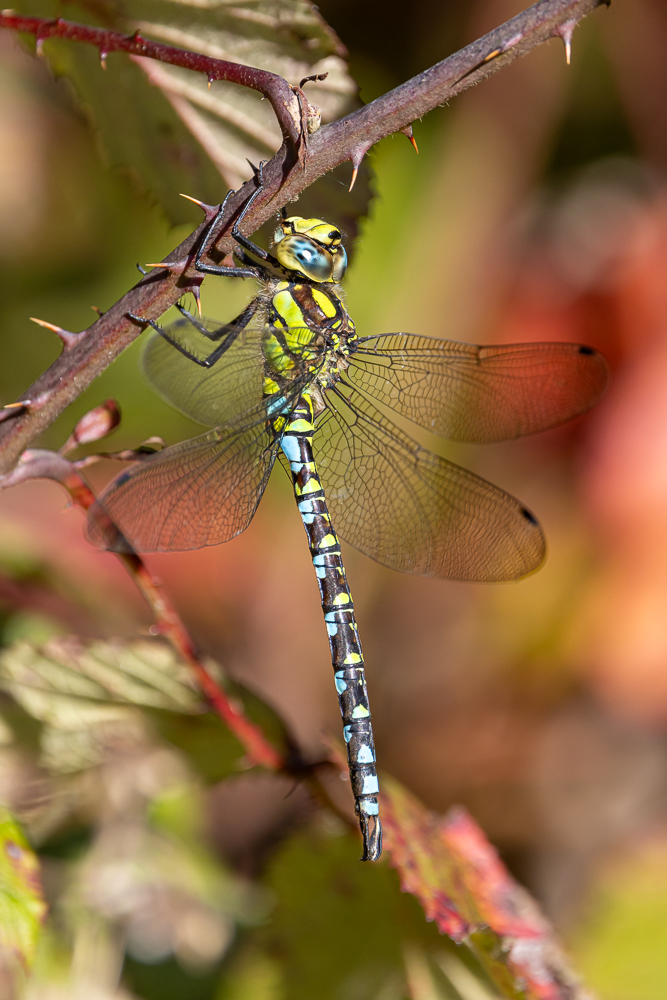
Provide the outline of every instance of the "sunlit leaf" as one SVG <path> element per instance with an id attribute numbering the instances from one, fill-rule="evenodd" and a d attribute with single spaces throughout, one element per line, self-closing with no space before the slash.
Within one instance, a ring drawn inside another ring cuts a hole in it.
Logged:
<path id="1" fill-rule="evenodd" d="M 216 204 L 226 188 L 235 188 L 253 175 L 248 159 L 254 163 L 270 157 L 280 147 L 281 135 L 270 104 L 259 93 L 224 81 L 215 81 L 209 89 L 204 75 L 147 59 L 111 53 L 103 72 L 96 49 L 88 45 L 50 39 L 43 50 L 56 73 L 70 78 L 97 128 L 106 153 L 113 165 L 129 168 L 158 199 L 174 223 L 199 218 L 179 195 L 180 191 Z M 324 122 L 333 120 L 350 110 L 358 89 L 346 70 L 345 48 L 309 0 L 204 0 L 195 4 L 184 0 L 135 0 L 128 9 L 117 0 L 94 5 L 81 1 L 63 4 L 50 0 L 19 0 L 14 9 L 19 13 L 72 19 L 131 34 L 138 29 L 145 38 L 274 72 L 295 86 L 306 76 L 328 72 L 325 82 L 305 85 L 309 101 L 322 109 Z"/>
<path id="2" fill-rule="evenodd" d="M 17 958 L 25 968 L 32 961 L 46 910 L 41 888 L 38 860 L 28 844 L 17 822 L 8 810 L 1 808 L 0 813 L 0 953 Z"/>
<path id="3" fill-rule="evenodd" d="M 467 941 L 502 995 L 517 1000 L 584 1000 L 588 995 L 578 984 L 556 942 L 551 928 L 528 893 L 514 881 L 480 828 L 464 810 L 456 807 L 441 819 L 428 811 L 397 782 L 384 776 L 382 800 L 386 850 L 399 873 L 403 890 L 415 896 L 422 904 L 427 919 L 455 941 Z"/>
<path id="4" fill-rule="evenodd" d="M 181 712 L 201 711 L 200 699 L 193 688 L 186 668 L 164 644 L 145 641 L 134 643 L 94 642 L 86 646 L 72 638 L 57 638 L 40 647 L 21 641 L 7 648 L 0 657 L 0 687 L 11 695 L 28 714 L 42 723 L 41 742 L 44 763 L 55 771 L 73 771 L 96 764 L 117 740 L 136 739 L 143 730 L 141 715 L 134 706 Z"/>
<path id="5" fill-rule="evenodd" d="M 209 783 L 239 772 L 245 749 L 217 715 L 207 711 L 202 698 L 193 685 L 188 668 L 164 642 L 93 642 L 86 645 L 72 637 L 54 639 L 40 646 L 26 642 L 16 642 L 0 654 L 0 689 L 9 693 L 27 716 L 41 723 L 40 742 L 43 764 L 54 771 L 70 772 L 96 765 L 116 744 L 143 737 L 147 720 L 163 737 L 186 753 L 193 768 Z M 261 728 L 267 738 L 288 755 L 290 739 L 280 718 L 266 703 L 238 684 L 225 680 L 228 696 L 243 706 L 244 713 Z M 34 742 L 32 731 L 27 727 L 27 738 Z M 26 728 L 22 721 L 18 728 L 23 732 Z M 209 670 L 216 671 L 215 664 L 209 664 Z"/>

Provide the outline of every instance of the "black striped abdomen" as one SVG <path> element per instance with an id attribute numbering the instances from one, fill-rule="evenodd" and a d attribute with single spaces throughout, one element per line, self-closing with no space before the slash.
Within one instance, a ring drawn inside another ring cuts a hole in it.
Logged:
<path id="1" fill-rule="evenodd" d="M 364 842 L 363 860 L 377 860 L 382 852 L 382 833 L 378 813 L 378 786 L 373 735 L 362 653 L 351 595 L 347 582 L 339 542 L 331 522 L 324 494 L 313 457 L 312 440 L 314 430 L 312 404 L 308 396 L 303 396 L 282 435 L 281 446 L 290 464 L 295 496 L 307 536 L 313 564 L 317 577 L 328 636 L 346 743 L 351 783 Z"/>

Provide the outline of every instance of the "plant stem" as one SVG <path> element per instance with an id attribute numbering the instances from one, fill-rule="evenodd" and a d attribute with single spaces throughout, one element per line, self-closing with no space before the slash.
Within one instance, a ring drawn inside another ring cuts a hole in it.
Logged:
<path id="1" fill-rule="evenodd" d="M 184 49 L 156 42 L 142 37 L 137 30 L 132 36 L 110 30 L 58 19 L 19 16 L 9 12 L 1 12 L 0 27 L 32 35 L 37 39 L 38 50 L 46 39 L 55 37 L 92 44 L 97 47 L 103 62 L 110 52 L 125 52 L 132 55 L 146 57 L 199 72 L 207 76 L 209 81 L 225 80 L 259 91 L 270 101 L 284 135 L 297 145 L 301 138 L 301 113 L 297 97 L 285 79 L 274 73 L 238 63 L 214 58 Z"/>

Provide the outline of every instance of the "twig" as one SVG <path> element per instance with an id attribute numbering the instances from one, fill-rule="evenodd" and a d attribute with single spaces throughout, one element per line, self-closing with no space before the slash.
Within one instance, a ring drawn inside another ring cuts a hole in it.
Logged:
<path id="1" fill-rule="evenodd" d="M 46 39 L 55 37 L 92 44 L 97 47 L 103 64 L 110 52 L 125 52 L 132 55 L 146 57 L 199 72 L 207 76 L 209 81 L 222 80 L 235 83 L 258 91 L 264 95 L 271 104 L 284 135 L 298 147 L 302 139 L 300 100 L 285 79 L 274 73 L 238 63 L 218 59 L 143 38 L 137 30 L 132 36 L 106 29 L 58 19 L 19 16 L 4 11 L 0 16 L 0 27 L 34 35 L 37 41 L 38 53 Z"/>
<path id="2" fill-rule="evenodd" d="M 190 668 L 210 705 L 241 743 L 250 762 L 273 771 L 285 770 L 286 763 L 281 755 L 265 737 L 261 729 L 247 718 L 239 707 L 231 701 L 219 686 L 197 654 L 193 643 L 182 621 L 163 588 L 151 574 L 146 565 L 127 540 L 123 539 L 124 551 L 115 553 L 132 577 L 154 614 L 158 630 L 172 645 Z M 14 486 L 33 478 L 47 478 L 59 482 L 68 492 L 73 502 L 87 512 L 97 499 L 78 471 L 78 464 L 53 451 L 37 449 L 25 452 L 16 468 L 0 481 L 2 487 Z M 120 541 L 120 532 L 113 527 Z"/>
<path id="3" fill-rule="evenodd" d="M 599 5 L 600 0 L 542 0 L 465 48 L 345 118 L 320 129 L 310 138 L 308 157 L 304 170 L 294 171 L 295 151 L 284 145 L 264 169 L 264 189 L 245 218 L 242 229 L 249 236 L 276 211 L 329 170 L 350 159 L 356 167 L 372 144 L 397 131 L 404 131 L 412 121 L 513 61 L 553 36 L 570 39 L 573 25 Z M 204 223 L 163 261 L 177 266 L 175 270 L 149 274 L 84 332 L 63 337 L 63 353 L 20 399 L 30 403 L 0 424 L 0 474 L 9 471 L 27 446 L 140 334 L 142 327 L 128 318 L 128 313 L 157 319 L 190 288 L 197 287 L 202 278 L 188 264 L 203 232 Z M 228 234 L 233 220 L 256 187 L 254 178 L 230 197 L 226 216 L 217 241 L 217 251 L 221 258 L 231 252 L 235 244 Z"/>

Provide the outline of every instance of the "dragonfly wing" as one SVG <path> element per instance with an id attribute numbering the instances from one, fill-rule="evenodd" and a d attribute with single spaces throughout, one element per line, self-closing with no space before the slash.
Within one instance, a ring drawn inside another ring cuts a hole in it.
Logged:
<path id="1" fill-rule="evenodd" d="M 163 333 L 154 332 L 149 335 L 141 352 L 140 367 L 149 384 L 164 401 L 194 421 L 209 426 L 228 424 L 242 417 L 262 399 L 264 369 L 263 343 L 264 327 L 255 326 L 242 329 L 205 319 L 196 322 L 210 333 L 205 336 L 194 322 L 185 317 L 164 328 Z M 193 362 L 191 355 L 201 360 L 211 357 L 218 349 L 222 352 L 209 368 Z"/>
<path id="2" fill-rule="evenodd" d="M 609 370 L 605 358 L 593 349 L 570 343 L 547 343 L 504 345 L 484 347 L 406 334 L 387 334 L 363 340 L 351 357 L 348 378 L 364 394 L 392 408 L 425 429 L 449 439 L 470 442 L 489 442 L 509 439 L 554 427 L 586 411 L 599 400 L 608 382 Z"/>
<path id="3" fill-rule="evenodd" d="M 545 542 L 539 525 L 532 514 L 514 497 L 462 468 L 424 449 L 385 419 L 378 410 L 353 391 L 346 399 L 342 393 L 327 393 L 327 409 L 319 421 L 315 441 L 317 463 L 330 508 L 333 525 L 342 538 L 377 561 L 396 570 L 451 579 L 486 582 L 515 580 L 537 569 L 545 557 Z"/>
<path id="4" fill-rule="evenodd" d="M 169 551 L 194 549 L 227 541 L 245 530 L 251 521 L 266 485 L 279 447 L 262 420 L 238 431 L 219 428 L 168 448 L 157 455 L 130 468 L 113 482 L 91 509 L 88 522 L 88 538 L 99 547 L 126 550 L 131 546 L 139 551 Z M 124 538 L 118 538 L 114 525 L 120 530 Z"/>

